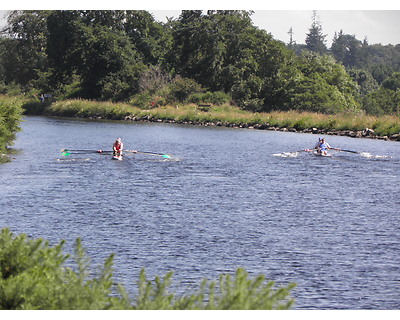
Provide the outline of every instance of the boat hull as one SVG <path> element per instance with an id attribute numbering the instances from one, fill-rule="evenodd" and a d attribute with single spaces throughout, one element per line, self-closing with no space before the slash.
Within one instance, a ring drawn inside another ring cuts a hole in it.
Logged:
<path id="1" fill-rule="evenodd" d="M 333 155 L 331 154 L 323 154 L 315 152 L 312 154 L 319 157 L 333 157 Z"/>

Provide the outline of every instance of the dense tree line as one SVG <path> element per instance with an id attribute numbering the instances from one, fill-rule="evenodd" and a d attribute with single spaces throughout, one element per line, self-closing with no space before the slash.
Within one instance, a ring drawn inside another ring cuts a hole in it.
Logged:
<path id="1" fill-rule="evenodd" d="M 306 45 L 298 45 L 291 41 L 288 47 L 295 51 L 298 55 L 305 51 L 317 52 L 321 54 L 327 54 L 335 58 L 336 61 L 345 67 L 347 72 L 357 84 L 358 100 L 361 104 L 362 108 L 368 113 L 377 115 L 399 113 L 400 99 L 399 101 L 400 87 L 397 82 L 392 80 L 398 78 L 397 73 L 400 72 L 400 44 L 393 45 L 391 44 L 385 46 L 381 44 L 377 44 L 369 45 L 366 37 L 363 41 L 357 39 L 354 35 L 346 34 L 341 30 L 335 33 L 331 47 L 327 49 L 325 37 L 323 33 L 321 24 L 316 20 L 316 12 L 314 11 L 312 19 L 313 21 L 306 38 Z M 396 85 L 387 86 L 388 81 Z"/>
<path id="2" fill-rule="evenodd" d="M 14 11 L 8 16 L 7 36 L 0 39 L 0 90 L 4 92 L 16 87 L 25 92 L 53 92 L 59 99 L 70 98 L 83 98 L 99 100 L 126 101 L 136 105 L 146 107 L 176 102 L 189 102 L 196 94 L 196 101 L 207 102 L 221 96 L 226 97 L 244 109 L 255 111 L 288 110 L 293 109 L 329 113 L 363 109 L 374 114 L 398 112 L 398 86 L 385 87 L 383 83 L 395 73 L 400 71 L 399 59 L 400 45 L 394 46 L 370 45 L 340 31 L 336 34 L 331 49 L 326 48 L 322 27 L 314 15 L 305 45 L 298 45 L 292 42 L 287 45 L 274 39 L 271 34 L 254 26 L 251 19 L 252 12 L 235 10 L 183 11 L 179 18 L 162 23 L 156 21 L 150 13 L 145 11 L 81 10 L 67 11 Z"/>

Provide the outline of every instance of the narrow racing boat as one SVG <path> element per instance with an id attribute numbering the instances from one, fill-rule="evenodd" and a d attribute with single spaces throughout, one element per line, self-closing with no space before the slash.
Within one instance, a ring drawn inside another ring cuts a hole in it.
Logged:
<path id="1" fill-rule="evenodd" d="M 325 157 L 333 157 L 333 154 L 326 154 L 315 152 L 311 153 L 316 156 Z"/>
<path id="2" fill-rule="evenodd" d="M 120 155 L 121 156 L 116 156 L 116 155 L 112 157 L 112 160 L 117 160 L 121 161 L 122 160 L 122 156 Z"/>

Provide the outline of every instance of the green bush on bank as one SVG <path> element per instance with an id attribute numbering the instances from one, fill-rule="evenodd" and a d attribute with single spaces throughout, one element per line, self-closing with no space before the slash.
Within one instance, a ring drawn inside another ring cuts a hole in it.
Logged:
<path id="1" fill-rule="evenodd" d="M 163 278 L 157 277 L 152 281 L 147 279 L 144 268 L 140 274 L 138 284 L 138 295 L 132 302 L 128 297 L 127 293 L 121 285 L 115 285 L 113 278 L 113 254 L 106 260 L 102 269 L 95 272 L 90 269 L 90 262 L 82 246 L 80 239 L 76 241 L 73 267 L 66 266 L 66 262 L 71 257 L 63 253 L 64 240 L 54 247 L 50 247 L 48 242 L 41 239 L 30 239 L 24 234 L 16 236 L 6 228 L 0 231 L 0 310 L 59 310 L 68 309 L 72 310 L 93 309 L 99 310 L 110 309 L 127 310 L 132 309 L 151 310 L 200 310 L 245 309 L 249 310 L 290 309 L 295 301 L 288 296 L 296 284 L 290 284 L 286 287 L 275 289 L 272 281 L 265 283 L 265 276 L 260 276 L 250 279 L 245 269 L 238 268 L 234 278 L 229 275 L 221 275 L 218 283 L 214 281 L 209 282 L 204 280 L 194 293 L 178 296 L 172 293 L 170 289 L 172 272 L 167 273 Z"/>
<path id="2" fill-rule="evenodd" d="M 0 96 L 0 153 L 5 152 L 8 146 L 12 145 L 15 138 L 16 133 L 20 130 L 20 123 L 21 119 L 22 109 L 23 100 L 19 98 L 15 97 L 4 96 Z M 0 159 L 1 162 L 1 156 Z"/>
<path id="3" fill-rule="evenodd" d="M 217 91 L 219 92 L 208 92 L 210 91 L 203 93 L 194 93 L 190 95 L 189 96 L 187 100 L 189 103 L 204 104 L 208 104 L 206 103 L 217 105 L 228 104 L 231 100 L 231 96 L 223 92 Z"/>

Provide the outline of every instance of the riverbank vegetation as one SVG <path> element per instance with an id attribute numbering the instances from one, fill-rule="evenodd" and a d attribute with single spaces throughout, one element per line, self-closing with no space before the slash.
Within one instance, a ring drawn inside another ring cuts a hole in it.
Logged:
<path id="1" fill-rule="evenodd" d="M 20 125 L 21 115 L 23 111 L 22 106 L 24 104 L 24 100 L 16 97 L 0 97 L 0 163 L 5 162 L 9 160 L 8 154 L 11 152 L 8 147 L 12 145 L 15 138 L 16 134 L 20 129 Z"/>
<path id="2" fill-rule="evenodd" d="M 210 281 L 204 280 L 196 290 L 182 290 L 182 292 L 193 292 L 182 295 L 174 294 L 171 289 L 173 272 L 169 272 L 163 277 L 157 277 L 153 280 L 148 279 L 144 269 L 140 272 L 137 287 L 137 293 L 135 298 L 130 298 L 124 287 L 116 284 L 113 278 L 113 253 L 108 257 L 100 270 L 92 270 L 90 260 L 86 254 L 79 238 L 75 242 L 75 253 L 71 256 L 63 252 L 65 241 L 61 241 L 58 245 L 51 247 L 48 242 L 41 239 L 29 239 L 26 234 L 14 235 L 9 229 L 5 228 L 0 231 L 0 310 L 9 310 L 143 310 L 255 310 L 290 309 L 295 302 L 290 296 L 291 290 L 295 287 L 294 283 L 277 288 L 272 281 L 265 281 L 265 277 L 261 275 L 251 278 L 244 269 L 239 268 L 234 275 L 225 274 L 220 276 L 218 281 Z"/>
<path id="3" fill-rule="evenodd" d="M 290 111 L 250 112 L 228 103 L 216 104 L 206 104 L 188 103 L 177 105 L 148 106 L 144 109 L 124 103 L 98 102 L 87 100 L 67 100 L 43 104 L 33 100 L 23 106 L 28 114 L 42 114 L 54 116 L 134 121 L 145 121 L 183 123 L 188 124 L 247 128 L 291 131 L 315 133 L 323 133 L 335 135 L 346 135 L 357 137 L 382 138 L 396 140 L 400 140 L 400 120 L 398 116 L 373 116 L 363 113 L 345 112 L 332 115 L 310 112 Z"/>

